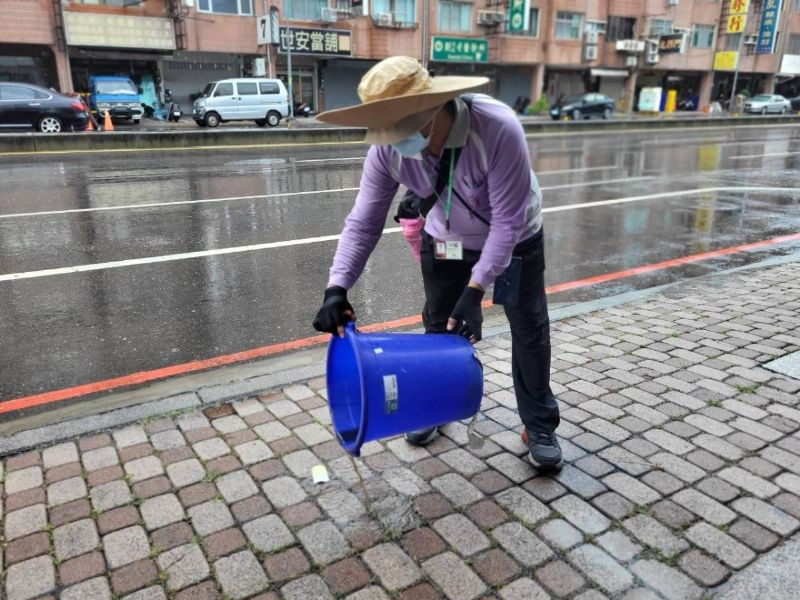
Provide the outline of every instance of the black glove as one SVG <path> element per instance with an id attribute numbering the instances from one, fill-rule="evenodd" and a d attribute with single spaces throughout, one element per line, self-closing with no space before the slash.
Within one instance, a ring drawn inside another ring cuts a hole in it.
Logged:
<path id="1" fill-rule="evenodd" d="M 459 327 L 458 334 L 463 336 L 469 339 L 474 338 L 474 342 L 482 340 L 482 326 L 483 320 L 481 304 L 485 291 L 472 287 L 467 286 L 463 291 L 452 312 L 450 321 L 448 324 L 448 331 Z"/>
<path id="2" fill-rule="evenodd" d="M 317 331 L 337 334 L 337 328 L 343 326 L 348 322 L 354 320 L 355 314 L 352 306 L 347 299 L 347 292 L 344 288 L 337 286 L 333 286 L 325 290 L 323 305 L 319 310 L 313 323 L 313 326 Z"/>

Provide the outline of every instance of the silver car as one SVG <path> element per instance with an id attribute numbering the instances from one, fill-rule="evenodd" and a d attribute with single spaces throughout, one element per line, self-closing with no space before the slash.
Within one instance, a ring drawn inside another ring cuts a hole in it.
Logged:
<path id="1" fill-rule="evenodd" d="M 763 94 L 759 94 L 747 100 L 744 105 L 744 111 L 748 113 L 757 113 L 761 114 L 774 113 L 785 114 L 791 110 L 791 105 L 790 101 L 780 95 Z"/>
<path id="2" fill-rule="evenodd" d="M 208 83 L 201 97 L 195 100 L 193 107 L 193 118 L 199 126 L 217 127 L 222 122 L 240 120 L 252 120 L 259 126 L 277 126 L 282 118 L 289 115 L 288 94 L 282 81 L 274 79 L 243 78 L 245 79 L 230 79 Z"/>

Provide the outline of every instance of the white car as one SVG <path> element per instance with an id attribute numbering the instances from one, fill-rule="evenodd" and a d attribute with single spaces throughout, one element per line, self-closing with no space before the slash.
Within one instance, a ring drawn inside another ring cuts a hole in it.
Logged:
<path id="1" fill-rule="evenodd" d="M 275 79 L 266 79 L 247 78 L 243 79 L 229 79 L 208 83 L 201 97 L 195 100 L 193 107 L 193 117 L 198 126 L 215 128 L 222 122 L 241 120 L 253 120 L 259 126 L 277 126 L 281 119 L 289 116 L 288 93 L 282 81 Z"/>
<path id="2" fill-rule="evenodd" d="M 784 114 L 791 111 L 791 105 L 790 101 L 780 95 L 760 94 L 747 100 L 744 105 L 744 112 L 765 114 L 770 113 L 775 113 Z"/>

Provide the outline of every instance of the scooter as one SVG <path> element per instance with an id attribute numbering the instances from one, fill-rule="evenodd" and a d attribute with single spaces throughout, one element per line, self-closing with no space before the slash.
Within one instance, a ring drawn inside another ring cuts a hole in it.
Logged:
<path id="1" fill-rule="evenodd" d="M 307 103 L 303 102 L 295 102 L 294 111 L 294 115 L 297 117 L 312 117 L 315 113 Z"/>
<path id="2" fill-rule="evenodd" d="M 174 102 L 172 93 L 170 89 L 166 89 L 164 92 L 165 102 L 168 106 L 167 115 L 167 120 L 174 122 L 178 122 L 183 114 L 182 110 L 177 102 Z"/>

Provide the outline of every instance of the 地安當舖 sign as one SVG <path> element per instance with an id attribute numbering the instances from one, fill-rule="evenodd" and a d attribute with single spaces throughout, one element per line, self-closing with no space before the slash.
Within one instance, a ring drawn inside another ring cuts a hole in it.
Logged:
<path id="1" fill-rule="evenodd" d="M 781 5 L 781 0 L 764 0 L 755 52 L 758 54 L 769 54 L 774 52 L 776 40 L 776 33 L 780 17 Z"/>
<path id="2" fill-rule="evenodd" d="M 289 50 L 294 54 L 352 56 L 351 32 L 346 30 L 338 30 L 299 28 L 281 28 L 279 52 L 285 53 Z"/>
<path id="3" fill-rule="evenodd" d="M 484 38 L 454 38 L 438 36 L 433 36 L 431 46 L 431 61 L 454 62 L 473 62 L 484 63 L 488 62 L 488 40 Z"/>

